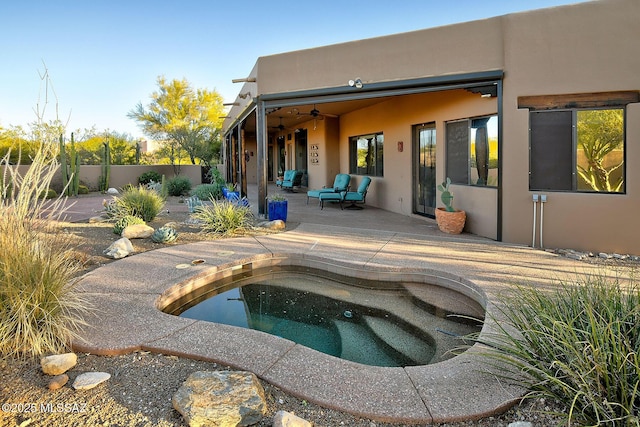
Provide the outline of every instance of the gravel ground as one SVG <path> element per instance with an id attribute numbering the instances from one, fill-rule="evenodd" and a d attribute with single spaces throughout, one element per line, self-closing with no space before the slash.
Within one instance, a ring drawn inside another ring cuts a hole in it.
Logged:
<path id="1" fill-rule="evenodd" d="M 211 363 L 145 352 L 138 352 L 127 355 L 110 357 L 79 354 L 78 365 L 68 372 L 70 385 L 76 376 L 84 372 L 101 371 L 110 373 L 112 378 L 92 390 L 76 391 L 68 385 L 57 391 L 47 390 L 49 377 L 42 373 L 38 360 L 0 360 L 0 426 L 48 426 L 57 427 L 80 426 L 184 426 L 181 415 L 172 408 L 171 398 L 192 371 L 226 369 Z M 280 410 L 286 410 L 310 421 L 316 426 L 388 427 L 402 425 L 375 422 L 324 408 L 293 397 L 263 381 L 268 403 L 268 413 L 258 425 L 270 427 L 273 414 Z M 66 223 L 61 226 L 77 242 L 78 256 L 86 265 L 85 272 L 112 261 L 102 256 L 102 251 L 118 238 L 112 231 L 112 225 L 103 223 Z M 480 427 L 507 427 L 510 422 L 529 420 L 535 427 L 558 426 L 560 420 L 542 412 L 562 409 L 540 399 L 519 404 L 501 415 L 480 420 L 437 425 L 451 427 L 473 426 Z M 172 210 L 162 213 L 151 225 L 156 228 L 168 222 L 177 222 L 179 234 L 178 244 L 212 238 L 201 234 L 197 228 L 185 223 L 188 213 Z M 147 239 L 132 241 L 137 253 L 155 249 L 163 246 Z M 591 257 L 587 262 L 606 262 Z"/>
<path id="2" fill-rule="evenodd" d="M 43 373 L 38 360 L 6 360 L 0 362 L 0 426 L 37 426 L 58 427 L 81 426 L 164 427 L 185 425 L 181 416 L 172 406 L 171 399 L 180 386 L 192 372 L 203 370 L 218 370 L 227 368 L 211 363 L 145 352 L 138 352 L 126 355 L 107 357 L 78 353 L 78 364 L 68 372 L 70 380 L 66 387 L 51 392 L 47 387 L 50 377 Z M 355 417 L 341 412 L 330 410 L 293 397 L 262 381 L 268 404 L 268 413 L 257 426 L 272 426 L 272 416 L 279 410 L 291 412 L 311 422 L 317 427 L 349 426 L 358 427 L 387 427 L 404 425 L 383 423 Z M 531 421 L 535 427 L 558 425 L 558 420 L 535 412 L 545 410 L 544 400 L 517 406 L 499 416 L 469 422 L 436 424 L 440 426 L 457 427 L 468 426 L 505 427 L 511 422 L 523 420 Z M 74 390 L 70 385 L 78 374 L 91 371 L 108 372 L 113 376 L 106 382 L 90 390 Z"/>

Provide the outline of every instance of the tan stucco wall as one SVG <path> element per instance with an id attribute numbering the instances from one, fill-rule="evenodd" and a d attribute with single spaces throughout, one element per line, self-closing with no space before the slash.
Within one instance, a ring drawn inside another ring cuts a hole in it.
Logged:
<path id="1" fill-rule="evenodd" d="M 445 121 L 495 114 L 497 113 L 497 103 L 495 99 L 487 99 L 463 90 L 457 90 L 400 97 L 395 97 L 367 108 L 343 115 L 340 122 L 340 156 L 341 172 L 349 173 L 349 137 L 376 132 L 384 132 L 384 177 L 374 177 L 367 196 L 367 203 L 390 211 L 408 215 L 412 214 L 413 181 L 412 170 L 412 125 L 435 122 L 436 128 L 437 149 L 436 154 L 438 183 L 446 179 L 445 162 Z M 482 188 L 467 186 L 453 186 L 457 208 L 469 211 L 469 217 L 466 229 L 476 234 L 496 239 L 497 192 L 496 188 Z M 404 149 L 400 153 L 397 148 L 397 141 L 403 141 Z M 438 207 L 442 205 L 438 197 Z"/>
<path id="2" fill-rule="evenodd" d="M 129 184 L 138 185 L 138 177 L 144 173 L 153 170 L 169 179 L 175 176 L 172 165 L 112 165 L 111 168 L 109 186 L 115 188 L 121 188 Z M 97 191 L 99 184 L 99 179 L 102 173 L 100 165 L 81 165 L 79 174 L 81 183 L 88 186 L 91 191 Z M 188 177 L 194 186 L 202 183 L 201 174 L 202 167 L 198 165 L 182 165 L 180 175 Z M 59 168 L 52 178 L 51 187 L 59 191 L 62 187 L 62 180 Z M 25 165 L 17 167 L 21 175 L 25 174 L 30 166 Z M 0 165 L 0 172 L 4 167 Z"/>
<path id="3" fill-rule="evenodd" d="M 637 23 L 640 18 L 640 3 L 636 0 L 605 0 L 511 15 L 505 19 L 505 53 L 503 163 L 504 180 L 503 185 L 504 216 L 503 241 L 531 244 L 533 220 L 532 195 L 528 188 L 529 155 L 528 150 L 528 130 L 529 110 L 517 110 L 517 96 L 601 92 L 621 90 L 640 90 L 640 28 Z M 640 167 L 640 105 L 630 104 L 627 111 L 626 195 L 587 194 L 554 192 L 534 192 L 549 196 L 544 208 L 544 247 L 571 247 L 576 249 L 640 254 L 640 230 L 635 225 L 640 204 L 640 176 L 637 171 Z"/>
<path id="4" fill-rule="evenodd" d="M 501 23 L 500 17 L 474 22 L 386 36 L 380 38 L 360 40 L 341 44 L 262 57 L 258 59 L 259 78 L 258 89 L 261 94 L 275 93 L 326 87 L 347 86 L 348 80 L 358 77 L 365 83 L 413 78 L 446 74 L 454 74 L 484 70 L 501 69 L 503 65 Z"/>
<path id="5" fill-rule="evenodd" d="M 442 27 L 259 58 L 253 71 L 259 80 L 251 86 L 261 95 L 316 89 L 345 87 L 348 92 L 347 80 L 357 77 L 368 83 L 503 70 L 502 171 L 503 241 L 531 245 L 533 221 L 532 193 L 529 189 L 529 111 L 516 108 L 519 96 L 625 91 L 640 91 L 640 0 L 599 0 Z M 348 136 L 381 131 L 385 134 L 385 178 L 374 178 L 367 203 L 395 212 L 411 215 L 411 125 L 435 120 L 438 140 L 438 174 L 441 180 L 445 176 L 443 150 L 445 120 L 497 112 L 495 101 L 491 109 L 479 99 L 471 100 L 461 108 L 453 93 L 430 94 L 427 102 L 416 102 L 414 95 L 398 98 L 340 116 L 339 125 L 339 169 L 348 173 Z M 544 247 L 566 247 L 585 250 L 640 254 L 640 232 L 636 224 L 640 198 L 640 105 L 630 104 L 626 112 L 626 195 L 549 192 L 544 214 Z M 454 185 L 457 206 L 469 212 L 468 230 L 481 235 L 495 236 L 497 195 L 496 190 Z M 315 186 L 327 185 L 334 174 L 326 170 L 309 181 Z M 398 153 L 394 145 L 401 140 L 406 144 L 404 152 Z"/>

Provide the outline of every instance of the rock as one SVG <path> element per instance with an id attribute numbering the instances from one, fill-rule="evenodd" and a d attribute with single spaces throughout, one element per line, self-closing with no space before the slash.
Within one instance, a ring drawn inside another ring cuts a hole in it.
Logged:
<path id="1" fill-rule="evenodd" d="M 134 252 L 134 249 L 129 239 L 124 237 L 112 243 L 106 250 L 102 251 L 106 256 L 115 259 L 120 259 L 125 257 Z"/>
<path id="2" fill-rule="evenodd" d="M 57 390 L 61 388 L 67 383 L 69 379 L 68 375 L 64 374 L 63 374 L 55 376 L 51 379 L 48 385 L 49 390 Z"/>
<path id="3" fill-rule="evenodd" d="M 606 253 L 602 252 L 597 255 L 601 258 L 606 259 L 610 259 L 611 257 L 612 256 Z"/>
<path id="4" fill-rule="evenodd" d="M 286 228 L 286 224 L 284 221 L 280 220 L 275 220 L 271 221 L 266 221 L 262 223 L 261 222 L 261 227 L 266 228 L 272 230 L 283 230 Z"/>
<path id="5" fill-rule="evenodd" d="M 525 421 L 516 421 L 516 422 L 509 423 L 507 427 L 533 427 L 533 425 L 531 422 Z"/>
<path id="6" fill-rule="evenodd" d="M 48 375 L 59 375 L 64 373 L 75 366 L 77 362 L 77 355 L 74 353 L 65 353 L 67 354 L 54 355 L 43 357 L 40 362 L 43 372 Z"/>
<path id="7" fill-rule="evenodd" d="M 190 375 L 172 398 L 173 407 L 181 414 L 190 427 L 209 426 L 215 427 L 230 426 L 248 426 L 259 422 L 267 411 L 267 406 L 263 389 L 254 373 L 237 371 L 198 371 Z"/>
<path id="8" fill-rule="evenodd" d="M 120 236 L 130 239 L 141 238 L 147 238 L 151 236 L 154 232 L 154 228 L 145 224 L 133 224 L 124 228 Z"/>
<path id="9" fill-rule="evenodd" d="M 285 411 L 278 411 L 273 418 L 273 427 L 312 427 L 312 424 L 308 421 L 293 414 Z"/>
<path id="10" fill-rule="evenodd" d="M 88 372 L 80 375 L 74 380 L 73 384 L 73 388 L 77 390 L 86 390 L 91 389 L 95 387 L 101 383 L 109 379 L 112 376 L 108 373 L 102 372 Z"/>
<path id="11" fill-rule="evenodd" d="M 119 193 L 119 191 L 115 188 L 109 188 L 106 193 L 112 195 L 118 195 Z"/>

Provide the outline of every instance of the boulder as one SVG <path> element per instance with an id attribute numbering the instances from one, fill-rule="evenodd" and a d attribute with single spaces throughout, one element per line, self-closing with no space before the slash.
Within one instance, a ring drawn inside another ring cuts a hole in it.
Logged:
<path id="1" fill-rule="evenodd" d="M 308 421 L 293 414 L 285 411 L 278 411 L 274 416 L 272 426 L 275 427 L 312 427 L 312 424 Z"/>
<path id="2" fill-rule="evenodd" d="M 77 362 L 77 355 L 74 353 L 65 353 L 67 354 L 52 355 L 41 358 L 41 367 L 44 373 L 48 375 L 59 375 L 64 373 L 75 366 Z"/>
<path id="3" fill-rule="evenodd" d="M 119 193 L 119 191 L 115 188 L 109 188 L 106 192 L 107 194 L 114 195 L 118 195 Z"/>
<path id="4" fill-rule="evenodd" d="M 125 257 L 134 252 L 133 246 L 128 238 L 124 237 L 112 243 L 106 250 L 102 251 L 107 257 L 115 259 L 120 259 Z"/>
<path id="5" fill-rule="evenodd" d="M 133 224 L 124 228 L 120 236 L 130 239 L 142 238 L 146 238 L 151 237 L 154 231 L 154 228 L 146 224 Z"/>
<path id="6" fill-rule="evenodd" d="M 80 375 L 74 380 L 73 384 L 73 388 L 77 390 L 86 390 L 91 389 L 95 387 L 103 382 L 107 381 L 111 375 L 105 372 L 88 372 Z"/>
<path id="7" fill-rule="evenodd" d="M 192 373 L 173 396 L 172 401 L 173 407 L 181 414 L 190 427 L 209 426 L 215 427 L 238 426 L 247 426 L 258 423 L 267 411 L 267 406 L 263 388 L 255 375 L 249 372 L 235 371 L 200 371 Z"/>
<path id="8" fill-rule="evenodd" d="M 272 230 L 283 230 L 286 228 L 286 224 L 283 220 L 277 219 L 279 220 L 267 221 L 266 221 L 260 224 L 261 227 Z"/>

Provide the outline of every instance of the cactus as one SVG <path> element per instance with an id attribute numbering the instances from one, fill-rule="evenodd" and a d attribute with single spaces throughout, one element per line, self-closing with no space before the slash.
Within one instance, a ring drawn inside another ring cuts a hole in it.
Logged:
<path id="1" fill-rule="evenodd" d="M 110 153 L 110 146 L 108 141 L 103 142 L 103 149 L 101 155 L 101 169 L 102 173 L 100 179 L 100 191 L 105 192 L 109 189 L 110 173 L 111 164 Z"/>
<path id="2" fill-rule="evenodd" d="M 136 142 L 135 160 L 136 164 L 140 164 L 141 152 L 141 144 L 138 142 Z"/>
<path id="3" fill-rule="evenodd" d="M 121 235 L 123 231 L 127 226 L 137 224 L 145 224 L 145 221 L 141 218 L 131 215 L 126 215 L 116 221 L 113 228 L 113 234 Z"/>
<path id="4" fill-rule="evenodd" d="M 177 237 L 177 233 L 175 229 L 167 226 L 163 226 L 155 230 L 151 238 L 153 242 L 160 243 L 169 243 L 175 241 Z"/>
<path id="5" fill-rule="evenodd" d="M 68 183 L 68 173 L 66 157 L 66 153 L 64 139 L 63 135 L 61 133 L 59 140 L 60 149 L 59 147 L 60 155 L 60 168 L 61 172 L 62 180 L 63 191 L 68 195 L 68 189 L 67 191 Z"/>
<path id="6" fill-rule="evenodd" d="M 445 182 L 444 182 L 436 187 L 441 193 L 441 199 L 444 205 L 445 205 L 446 211 L 451 212 L 455 211 L 452 204 L 453 196 L 449 189 L 451 182 L 451 178 L 447 177 Z"/>
<path id="7" fill-rule="evenodd" d="M 73 132 L 71 134 L 71 141 L 70 148 L 69 163 L 67 163 L 66 149 L 63 135 L 60 136 L 60 165 L 62 178 L 62 182 L 65 193 L 68 197 L 72 195 L 78 196 L 79 179 L 80 159 L 79 152 L 76 151 Z"/>

